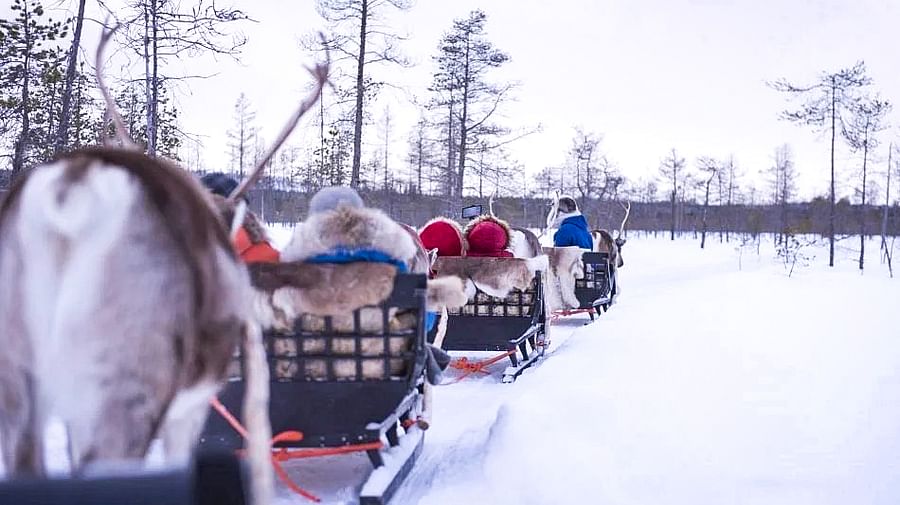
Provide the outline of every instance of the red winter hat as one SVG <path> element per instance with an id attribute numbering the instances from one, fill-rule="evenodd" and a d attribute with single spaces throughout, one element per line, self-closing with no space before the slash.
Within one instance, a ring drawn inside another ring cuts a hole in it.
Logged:
<path id="1" fill-rule="evenodd" d="M 510 231 L 508 225 L 503 221 L 491 216 L 486 215 L 478 218 L 469 223 L 466 229 L 466 237 L 469 247 L 468 256 L 494 257 L 512 257 L 512 253 L 506 250 L 510 241 Z"/>
<path id="2" fill-rule="evenodd" d="M 438 249 L 438 256 L 466 256 L 466 246 L 462 228 L 454 221 L 440 217 L 434 219 L 429 222 L 420 230 L 419 235 L 422 243 L 426 250 Z"/>

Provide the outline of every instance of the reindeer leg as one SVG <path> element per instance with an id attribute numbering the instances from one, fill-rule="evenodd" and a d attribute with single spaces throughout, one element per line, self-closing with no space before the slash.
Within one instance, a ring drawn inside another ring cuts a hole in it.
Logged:
<path id="1" fill-rule="evenodd" d="M 183 466 L 188 464 L 194 448 L 198 441 L 209 411 L 209 400 L 215 396 L 219 388 L 217 384 L 204 381 L 178 394 L 168 409 L 165 420 L 161 428 L 161 435 L 165 452 L 165 459 L 167 464 L 177 466 Z"/>
<path id="2" fill-rule="evenodd" d="M 40 418 L 37 413 L 36 397 L 33 384 L 24 374 L 17 374 L 8 369 L 0 374 L 0 425 L 0 448 L 4 470 L 8 475 L 37 477 L 44 475 L 42 434 Z"/>
<path id="3" fill-rule="evenodd" d="M 162 416 L 165 399 L 157 397 L 155 388 L 137 373 L 129 370 L 121 370 L 116 373 L 108 371 L 97 375 L 79 374 L 78 387 L 83 398 L 97 399 L 87 402 L 89 410 L 68 401 L 62 417 L 69 429 L 72 452 L 72 467 L 74 472 L 84 472 L 87 466 L 92 471 L 105 466 L 119 466 L 126 461 L 139 465 L 145 456 Z"/>

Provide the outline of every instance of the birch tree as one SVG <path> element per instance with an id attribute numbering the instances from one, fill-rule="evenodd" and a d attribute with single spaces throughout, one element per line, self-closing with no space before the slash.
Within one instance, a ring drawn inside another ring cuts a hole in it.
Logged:
<path id="1" fill-rule="evenodd" d="M 701 249 L 705 248 L 706 237 L 708 229 L 708 225 L 707 221 L 710 196 L 710 188 L 713 181 L 720 172 L 720 163 L 712 157 L 701 157 L 697 163 L 702 175 L 701 182 L 704 188 L 704 198 L 702 214 L 701 233 Z"/>
<path id="2" fill-rule="evenodd" d="M 172 89 L 167 85 L 172 81 L 204 77 L 199 75 L 174 75 L 165 70 L 165 66 L 168 61 L 209 54 L 237 57 L 247 40 L 241 33 L 233 30 L 234 24 L 251 19 L 239 9 L 217 7 L 214 0 L 197 0 L 193 2 L 183 2 L 175 0 L 130 0 L 125 18 L 119 19 L 117 12 L 107 8 L 124 28 L 117 33 L 125 45 L 140 58 L 143 69 L 145 112 L 146 149 L 148 154 L 155 157 L 159 145 L 160 93 L 161 88 Z"/>
<path id="3" fill-rule="evenodd" d="M 833 72 L 824 72 L 812 83 L 797 85 L 782 79 L 770 84 L 774 89 L 803 100 L 803 104 L 799 108 L 786 110 L 781 113 L 781 118 L 796 123 L 810 126 L 817 130 L 830 133 L 830 202 L 828 235 L 829 241 L 829 267 L 834 265 L 836 205 L 835 190 L 835 146 L 838 133 L 843 127 L 849 109 L 861 88 L 870 84 L 872 80 L 867 76 L 864 62 L 860 61 L 851 67 Z"/>
<path id="4" fill-rule="evenodd" d="M 666 184 L 671 188 L 670 194 L 671 214 L 670 239 L 674 241 L 675 237 L 677 213 L 677 205 L 679 193 L 684 184 L 685 170 L 685 159 L 678 156 L 676 151 L 673 147 L 670 154 L 660 164 L 659 171 Z"/>
<path id="5" fill-rule="evenodd" d="M 60 118 L 54 141 L 54 152 L 59 153 L 66 149 L 69 136 L 68 131 L 72 117 L 73 99 L 73 91 L 76 83 L 78 59 L 85 9 L 86 0 L 79 0 L 78 11 L 74 20 L 74 28 L 72 41 L 67 56 L 66 74 L 64 80 L 64 88 L 62 93 Z"/>
<path id="6" fill-rule="evenodd" d="M 891 278 L 893 277 L 892 266 L 892 247 L 888 245 L 887 236 L 889 212 L 891 197 L 891 187 L 892 175 L 896 168 L 894 162 L 895 147 L 893 143 L 891 143 L 888 150 L 888 160 L 886 173 L 885 177 L 886 181 L 885 186 L 885 202 L 883 209 L 881 228 L 881 251 L 883 259 L 887 262 Z"/>
<path id="7" fill-rule="evenodd" d="M 312 50 L 327 49 L 335 55 L 334 62 L 339 65 L 341 61 L 351 61 L 355 67 L 353 93 L 355 107 L 353 116 L 353 154 L 350 178 L 350 187 L 358 187 L 360 183 L 360 176 L 364 115 L 368 88 L 379 83 L 367 78 L 367 73 L 371 65 L 388 64 L 404 67 L 410 65 L 399 49 L 399 43 L 403 38 L 391 31 L 385 20 L 385 15 L 391 11 L 405 11 L 412 7 L 412 0 L 317 0 L 316 7 L 321 17 L 329 23 L 331 32 L 323 44 L 316 40 L 309 40 L 303 44 Z"/>
<path id="8" fill-rule="evenodd" d="M 851 115 L 849 119 L 843 126 L 842 133 L 850 147 L 857 152 L 862 152 L 860 196 L 861 200 L 860 225 L 860 252 L 858 261 L 859 269 L 864 270 L 865 239 L 866 235 L 866 214 L 869 152 L 878 146 L 877 133 L 884 130 L 887 126 L 884 122 L 892 107 L 889 102 L 878 97 L 871 98 L 865 97 L 852 102 L 850 106 Z"/>

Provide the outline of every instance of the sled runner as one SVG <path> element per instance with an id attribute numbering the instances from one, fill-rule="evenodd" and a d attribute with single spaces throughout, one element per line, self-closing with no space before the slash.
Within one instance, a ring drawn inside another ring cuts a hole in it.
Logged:
<path id="1" fill-rule="evenodd" d="M 280 331 L 266 330 L 264 337 L 270 369 L 270 416 L 273 436 L 273 462 L 277 474 L 289 488 L 309 498 L 314 498 L 293 483 L 281 467 L 281 462 L 293 459 L 365 451 L 375 469 L 363 485 L 360 498 L 362 504 L 386 504 L 409 472 L 422 448 L 425 423 L 420 419 L 426 359 L 425 335 L 426 319 L 426 275 L 396 274 L 389 296 L 377 305 L 368 305 L 341 316 L 314 316 L 302 314 L 294 319 L 292 328 Z M 240 419 L 244 386 L 240 355 L 235 358 L 228 384 L 219 396 L 205 427 L 201 444 L 238 450 L 244 444 L 235 418 Z M 250 269 L 256 286 L 265 275 L 271 280 L 281 274 L 273 270 L 290 268 L 289 264 L 258 266 L 266 272 Z M 327 268 L 352 268 L 346 264 Z"/>
<path id="2" fill-rule="evenodd" d="M 607 253 L 585 252 L 582 257 L 584 268 L 584 278 L 575 280 L 575 294 L 580 303 L 580 309 L 589 311 L 590 316 L 593 321 L 596 314 L 600 315 L 600 310 L 607 311 L 613 302 L 615 295 L 615 275 L 610 272 L 609 256 Z"/>
<path id="3" fill-rule="evenodd" d="M 439 257 L 433 267 L 438 275 L 457 275 L 465 281 L 470 294 L 468 303 L 461 308 L 449 310 L 449 317 L 443 349 L 450 351 L 497 351 L 503 353 L 483 362 L 471 362 L 466 358 L 457 359 L 450 365 L 464 371 L 464 376 L 477 372 L 485 373 L 486 366 L 508 357 L 510 363 L 503 373 L 502 382 L 512 382 L 526 369 L 543 356 L 546 343 L 546 316 L 541 273 L 528 270 L 528 261 L 516 258 Z M 433 341 L 436 332 L 429 334 L 429 340 Z"/>

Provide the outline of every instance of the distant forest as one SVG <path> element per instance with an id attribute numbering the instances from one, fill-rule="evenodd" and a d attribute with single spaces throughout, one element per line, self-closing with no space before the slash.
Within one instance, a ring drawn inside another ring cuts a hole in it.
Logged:
<path id="1" fill-rule="evenodd" d="M 828 235 L 829 201 L 822 197 L 810 202 L 792 203 L 785 205 L 709 205 L 706 210 L 706 227 L 709 233 L 750 234 L 772 233 Z M 436 196 L 377 191 L 361 191 L 363 198 L 369 206 L 381 209 L 398 221 L 418 226 L 437 216 L 446 216 L 460 219 L 450 199 Z M 310 193 L 265 189 L 251 191 L 251 209 L 270 223 L 289 224 L 305 219 Z M 516 227 L 544 228 L 550 200 L 536 197 L 517 198 L 499 197 L 493 201 L 494 213 Z M 880 235 L 885 210 L 883 206 L 851 204 L 846 198 L 837 203 L 836 233 L 843 235 L 859 235 L 864 215 L 866 235 Z M 660 231 L 671 231 L 673 221 L 671 203 L 667 201 L 633 202 L 625 230 Z M 590 200 L 579 202 L 591 228 L 619 229 L 625 210 L 619 202 Z M 674 224 L 676 234 L 701 232 L 703 228 L 704 205 L 689 201 L 677 203 Z M 900 237 L 900 205 L 895 204 L 888 208 L 887 235 Z M 465 205 L 483 205 L 484 213 L 488 213 L 489 198 L 465 197 Z"/>

